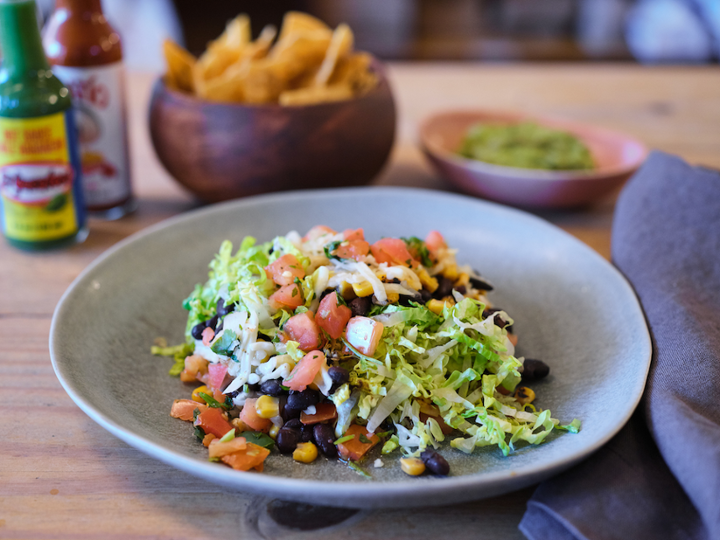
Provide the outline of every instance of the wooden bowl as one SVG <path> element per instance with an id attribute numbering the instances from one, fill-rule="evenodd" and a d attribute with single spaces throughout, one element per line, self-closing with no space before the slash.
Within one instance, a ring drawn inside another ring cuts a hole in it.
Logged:
<path id="1" fill-rule="evenodd" d="M 150 135 L 158 158 L 175 179 L 202 200 L 212 202 L 281 190 L 362 185 L 371 181 L 387 161 L 395 137 L 396 111 L 390 87 L 382 69 L 377 64 L 375 69 L 380 79 L 378 85 L 367 94 L 351 100 L 295 107 L 214 103 L 168 88 L 161 77 L 155 82 L 149 112 Z"/>
<path id="2" fill-rule="evenodd" d="M 537 117 L 517 112 L 500 112 L 476 110 L 464 110 L 439 113 L 425 120 L 420 129 L 421 144 L 427 158 L 440 174 L 466 192 L 485 198 L 521 207 L 552 208 L 572 207 L 590 203 L 623 184 L 644 160 L 648 149 L 639 141 L 621 133 L 598 127 L 556 119 Z M 462 157 L 457 152 L 469 128 L 476 123 L 516 123 L 525 121 L 532 121 L 542 125 L 570 132 L 583 141 L 590 151 L 596 163 L 594 170 L 552 171 L 501 166 Z"/>

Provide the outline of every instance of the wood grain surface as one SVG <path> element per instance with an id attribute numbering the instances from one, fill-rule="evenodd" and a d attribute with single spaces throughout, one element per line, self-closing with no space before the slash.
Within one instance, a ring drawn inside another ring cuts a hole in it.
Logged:
<path id="1" fill-rule="evenodd" d="M 21 253 L 0 240 L 0 407 L 5 417 L 0 438 L 0 539 L 48 539 L 333 538 L 523 538 L 517 529 L 532 489 L 448 508 L 350 512 L 329 509 L 303 508 L 213 486 L 151 459 L 105 432 L 74 405 L 54 376 L 48 352 L 48 337 L 53 309 L 69 284 L 91 261 L 116 242 L 156 222 L 199 206 L 163 171 L 150 146 L 146 121 L 152 74 L 129 75 L 130 134 L 135 186 L 140 201 L 137 213 L 116 222 L 90 221 L 90 235 L 86 243 L 59 252 Z M 678 154 L 692 162 L 720 169 L 720 71 L 716 68 L 646 68 L 629 65 L 561 65 L 393 64 L 388 69 L 399 109 L 399 139 L 389 165 L 375 182 L 379 184 L 451 189 L 428 168 L 415 144 L 419 122 L 427 114 L 445 108 L 475 107 L 522 110 L 592 123 L 628 132 L 655 148 Z M 590 208 L 568 211 L 546 211 L 537 213 L 590 245 L 606 258 L 610 256 L 610 235 L 615 193 Z"/>

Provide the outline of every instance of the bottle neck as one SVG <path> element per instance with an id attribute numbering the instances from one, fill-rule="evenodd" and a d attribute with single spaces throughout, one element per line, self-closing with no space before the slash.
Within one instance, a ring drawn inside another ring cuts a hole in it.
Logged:
<path id="1" fill-rule="evenodd" d="M 85 13 L 91 14 L 98 13 L 102 14 L 102 6 L 100 0 L 56 0 L 55 5 L 56 9 L 64 9 L 69 11 L 74 15 Z"/>
<path id="2" fill-rule="evenodd" d="M 20 1 L 0 1 L 0 49 L 3 55 L 3 64 L 9 78 L 14 78 L 33 71 L 49 70 L 49 66 L 43 50 L 39 29 L 35 0 L 22 0 Z"/>

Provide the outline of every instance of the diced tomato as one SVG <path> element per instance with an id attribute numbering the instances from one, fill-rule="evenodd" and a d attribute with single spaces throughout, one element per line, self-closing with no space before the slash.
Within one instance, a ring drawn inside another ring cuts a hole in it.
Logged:
<path id="1" fill-rule="evenodd" d="M 203 413 L 208 407 L 204 404 L 200 404 L 192 400 L 182 399 L 178 399 L 173 402 L 170 414 L 173 418 L 177 418 L 186 421 L 193 421 L 194 417 L 194 412 L 196 409 Z"/>
<path id="2" fill-rule="evenodd" d="M 185 360 L 185 369 L 181 372 L 180 377 L 181 381 L 186 382 L 193 382 L 197 380 L 201 380 L 201 377 L 207 374 L 208 370 L 208 361 L 199 355 L 189 355 Z"/>
<path id="3" fill-rule="evenodd" d="M 334 235 L 338 233 L 330 228 L 326 226 L 322 225 L 317 225 L 310 229 L 302 239 L 303 242 L 314 240 L 322 236 L 327 235 Z"/>
<path id="4" fill-rule="evenodd" d="M 362 228 L 356 229 L 347 229 L 343 232 L 343 236 L 346 241 L 365 240 L 364 236 L 364 232 Z"/>
<path id="5" fill-rule="evenodd" d="M 302 292 L 299 286 L 293 283 L 289 285 L 283 286 L 270 296 L 268 300 L 270 305 L 278 309 L 285 307 L 295 309 L 304 303 L 304 300 Z"/>
<path id="6" fill-rule="evenodd" d="M 301 279 L 305 278 L 305 271 L 302 265 L 294 255 L 290 254 L 285 254 L 269 265 L 265 267 L 266 274 L 277 284 L 283 286 L 292 284 L 296 278 Z"/>
<path id="7" fill-rule="evenodd" d="M 511 342 L 514 347 L 516 347 L 518 342 L 518 337 L 514 334 L 508 333 L 507 336 L 508 340 Z"/>
<path id="8" fill-rule="evenodd" d="M 209 374 L 207 383 L 209 387 L 220 390 L 222 389 L 224 380 L 227 373 L 227 367 L 221 364 L 217 363 L 210 363 L 208 366 L 208 374 Z"/>
<path id="9" fill-rule="evenodd" d="M 437 231 L 430 231 L 425 239 L 425 243 L 427 247 L 431 252 L 435 252 L 439 249 L 448 247 L 442 235 Z"/>
<path id="10" fill-rule="evenodd" d="M 412 256 L 403 240 L 396 238 L 383 238 L 370 246 L 371 252 L 378 263 L 387 263 L 391 265 L 397 265 L 409 267 L 417 267 L 419 264 Z"/>
<path id="11" fill-rule="evenodd" d="M 364 316 L 357 316 L 350 319 L 347 324 L 346 331 L 346 338 L 349 343 L 359 351 L 368 356 L 373 356 L 383 332 L 384 324 Z"/>
<path id="12" fill-rule="evenodd" d="M 219 408 L 207 408 L 206 410 L 200 413 L 195 421 L 194 425 L 201 428 L 207 434 L 212 434 L 219 438 L 221 438 L 233 428 Z"/>
<path id="13" fill-rule="evenodd" d="M 248 442 L 245 450 L 232 453 L 221 457 L 221 461 L 236 470 L 247 471 L 253 468 L 262 472 L 264 461 L 270 453 L 270 450 Z"/>
<path id="14" fill-rule="evenodd" d="M 315 404 L 316 413 L 310 415 L 303 412 L 301 413 L 300 420 L 303 424 L 308 425 L 314 424 L 337 419 L 338 416 L 336 408 L 334 404 L 329 402 Z"/>
<path id="15" fill-rule="evenodd" d="M 233 453 L 246 450 L 247 446 L 247 440 L 243 437 L 238 437 L 226 442 L 221 442 L 218 438 L 209 443 L 209 458 L 215 458 Z"/>
<path id="16" fill-rule="evenodd" d="M 355 435 L 352 439 L 337 445 L 338 450 L 341 456 L 347 460 L 358 461 L 373 447 L 380 442 L 380 438 L 374 434 L 370 434 L 365 427 L 353 423 L 343 435 L 344 436 Z M 369 442 L 362 442 L 360 439 L 361 435 Z"/>
<path id="17" fill-rule="evenodd" d="M 206 327 L 202 332 L 202 343 L 207 346 L 209 346 L 211 342 L 215 335 L 215 330 L 209 327 Z"/>
<path id="18" fill-rule="evenodd" d="M 320 328 L 315 320 L 313 312 L 308 311 L 289 318 L 286 322 L 283 328 L 291 340 L 298 342 L 301 350 L 306 351 L 310 351 L 319 348 L 321 343 L 321 333 Z"/>
<path id="19" fill-rule="evenodd" d="M 255 406 L 257 399 L 246 399 L 245 403 L 241 411 L 239 418 L 254 431 L 263 431 L 265 432 L 269 430 L 272 424 L 270 419 L 263 418 L 258 415 Z"/>
<path id="20" fill-rule="evenodd" d="M 359 261 L 363 259 L 370 251 L 370 244 L 364 240 L 353 240 L 344 242 L 336 248 L 333 254 L 340 258 L 349 259 L 353 259 Z"/>
<path id="21" fill-rule="evenodd" d="M 326 358 L 323 352 L 316 350 L 308 353 L 300 360 L 288 377 L 284 379 L 283 384 L 293 390 L 298 391 L 304 390 L 308 385 L 312 383 L 315 377 L 323 365 L 326 364 Z"/>
<path id="22" fill-rule="evenodd" d="M 336 339 L 341 337 L 347 323 L 352 316 L 352 312 L 350 308 L 339 304 L 336 291 L 334 291 L 324 297 L 320 303 L 316 314 L 315 319 L 318 324 L 331 338 Z"/>

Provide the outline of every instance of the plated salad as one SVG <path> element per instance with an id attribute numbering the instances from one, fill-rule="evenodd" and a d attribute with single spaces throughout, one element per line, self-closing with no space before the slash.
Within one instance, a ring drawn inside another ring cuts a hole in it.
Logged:
<path id="1" fill-rule="evenodd" d="M 176 357 L 170 374 L 196 386 L 190 399 L 176 399 L 171 408 L 171 416 L 194 423 L 196 435 L 209 450 L 209 458 L 239 470 L 261 470 L 270 452 L 289 454 L 298 462 L 310 463 L 320 457 L 342 460 L 365 475 L 358 462 L 384 466 L 382 454 L 398 454 L 402 470 L 411 475 L 451 473 L 448 461 L 436 450 L 448 439 L 451 447 L 469 454 L 477 447 L 496 446 L 507 456 L 518 443 L 540 444 L 554 429 L 578 432 L 579 420 L 564 425 L 534 404 L 535 394 L 526 384 L 549 374 L 545 362 L 516 357 L 512 317 L 486 299 L 493 286 L 468 266 L 458 266 L 455 253 L 436 230 L 424 238 L 383 238 L 369 244 L 362 229 L 339 231 L 317 225 L 303 236 L 294 231 L 262 244 L 247 236 L 235 252 L 230 241 L 224 241 L 210 265 L 209 279 L 195 288 L 183 305 L 189 311 L 185 343 L 174 347 L 155 346 L 152 353 Z"/>

